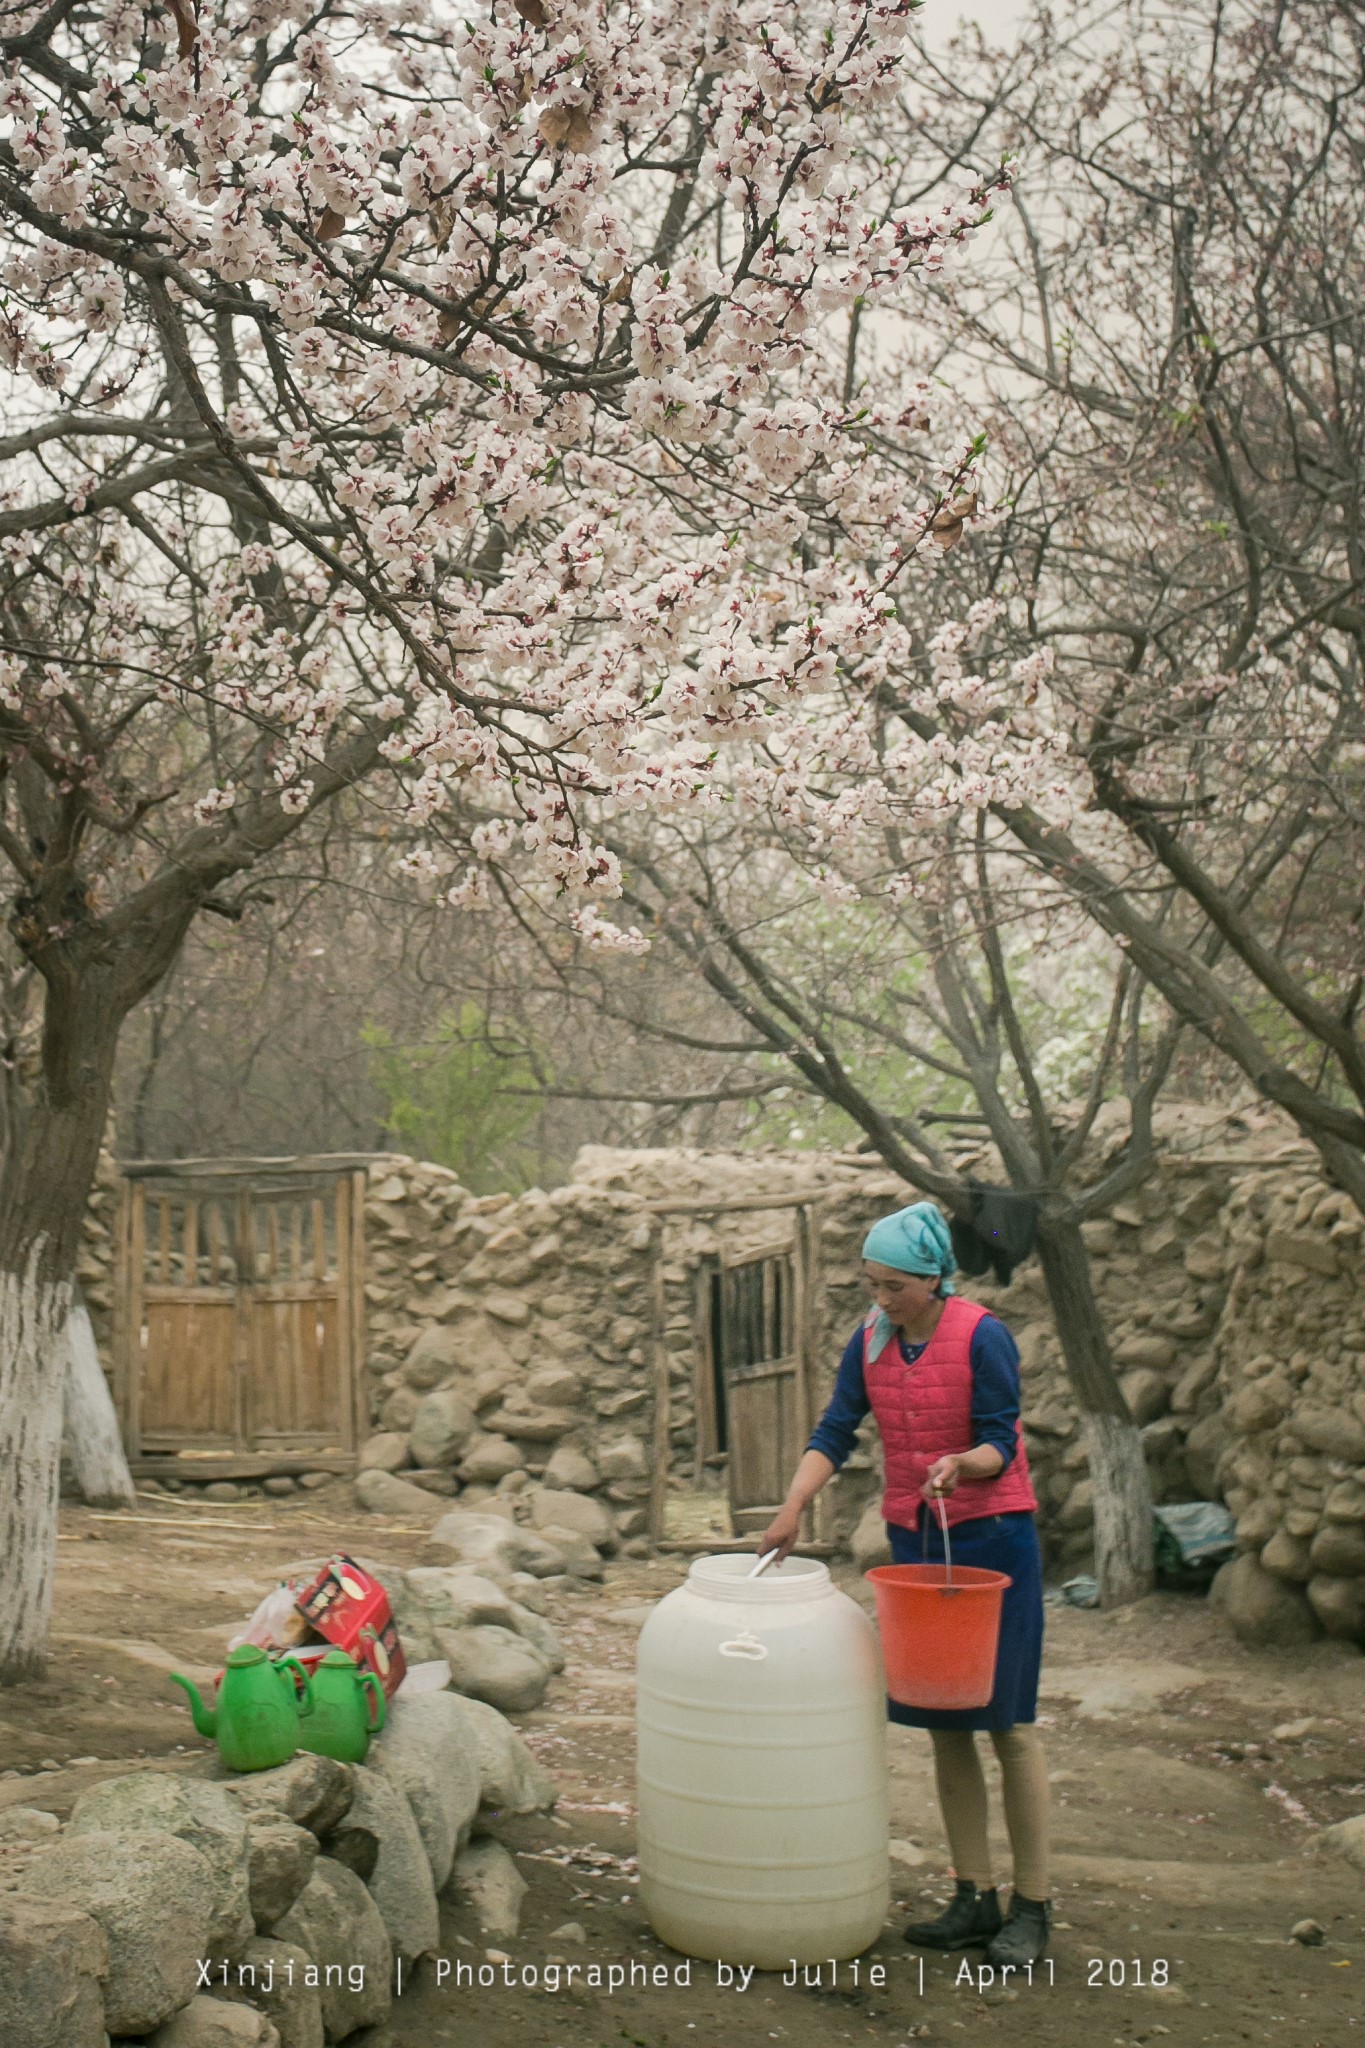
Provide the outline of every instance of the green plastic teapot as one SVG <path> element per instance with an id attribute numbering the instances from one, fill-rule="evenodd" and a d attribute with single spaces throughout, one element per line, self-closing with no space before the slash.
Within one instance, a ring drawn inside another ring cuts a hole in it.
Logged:
<path id="1" fill-rule="evenodd" d="M 335 1647 L 315 1666 L 312 1675 L 313 1712 L 298 1736 L 301 1749 L 349 1763 L 364 1763 L 372 1735 L 379 1732 L 385 1724 L 386 1706 L 383 1691 L 374 1673 L 361 1669 L 345 1651 Z"/>
<path id="2" fill-rule="evenodd" d="M 197 1733 L 217 1743 L 223 1765 L 231 1770 L 247 1772 L 271 1768 L 290 1760 L 300 1747 L 300 1718 L 313 1712 L 313 1694 L 308 1674 L 295 1657 L 272 1659 L 258 1646 L 245 1645 L 229 1651 L 213 1711 L 206 1708 L 195 1686 L 183 1675 L 172 1673 L 169 1679 L 187 1692 Z"/>

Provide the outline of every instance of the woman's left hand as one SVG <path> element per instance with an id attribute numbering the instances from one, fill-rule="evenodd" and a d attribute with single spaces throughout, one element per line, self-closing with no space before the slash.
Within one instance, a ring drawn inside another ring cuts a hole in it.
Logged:
<path id="1" fill-rule="evenodd" d="M 935 1461 L 929 1470 L 921 1495 L 930 1502 L 936 1497 L 952 1495 L 962 1478 L 961 1454 L 948 1454 Z"/>

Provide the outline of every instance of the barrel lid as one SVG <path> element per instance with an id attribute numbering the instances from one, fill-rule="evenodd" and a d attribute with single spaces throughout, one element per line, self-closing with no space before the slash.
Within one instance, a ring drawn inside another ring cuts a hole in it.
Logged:
<path id="1" fill-rule="evenodd" d="M 757 1553 L 722 1553 L 701 1556 L 691 1561 L 687 1581 L 690 1591 L 720 1599 L 780 1603 L 820 1597 L 835 1590 L 826 1564 L 819 1560 L 792 1555 L 757 1578 L 750 1578 Z"/>

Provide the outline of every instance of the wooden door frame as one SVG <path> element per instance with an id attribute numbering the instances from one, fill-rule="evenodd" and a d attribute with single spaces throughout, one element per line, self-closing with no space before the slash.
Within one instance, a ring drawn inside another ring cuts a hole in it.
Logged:
<path id="1" fill-rule="evenodd" d="M 715 1444 L 714 1361 L 710 1311 L 710 1279 L 720 1265 L 747 1263 L 753 1257 L 782 1255 L 792 1257 L 795 1376 L 802 1434 L 808 1436 L 813 1425 L 812 1390 L 820 1318 L 814 1313 L 820 1276 L 819 1257 L 821 1194 L 754 1196 L 719 1201 L 700 1199 L 646 1203 L 647 1212 L 659 1219 L 651 1276 L 652 1336 L 655 1361 L 655 1421 L 648 1533 L 655 1542 L 662 1537 L 673 1450 L 668 1425 L 669 1387 L 664 1323 L 663 1240 L 667 1219 L 688 1216 L 703 1219 L 758 1212 L 796 1211 L 792 1238 L 739 1260 L 726 1261 L 723 1254 L 700 1261 L 693 1278 L 692 1301 L 694 1344 L 693 1412 L 695 1425 L 694 1482 L 700 1488 L 705 1458 L 714 1453 L 703 1446 Z M 831 1505 L 822 1495 L 803 1519 L 803 1541 L 825 1541 Z"/>
<path id="2" fill-rule="evenodd" d="M 348 1472 L 355 1468 L 362 1410 L 360 1384 L 365 1362 L 365 1258 L 364 1213 L 369 1167 L 378 1155 L 352 1154 L 120 1162 L 113 1314 L 113 1391 L 131 1470 L 140 1477 L 171 1473 L 192 1479 L 286 1476 L 314 1470 Z M 252 1206 L 258 1196 L 288 1195 L 293 1184 L 326 1179 L 334 1210 L 338 1371 L 338 1451 L 249 1449 L 244 1396 L 251 1355 L 250 1284 L 238 1281 L 234 1349 L 234 1448 L 225 1450 L 143 1452 L 141 1398 L 144 1364 L 141 1350 L 146 1280 L 145 1184 L 169 1183 L 167 1190 L 196 1202 L 210 1193 L 237 1205 L 237 1249 L 250 1248 Z"/>

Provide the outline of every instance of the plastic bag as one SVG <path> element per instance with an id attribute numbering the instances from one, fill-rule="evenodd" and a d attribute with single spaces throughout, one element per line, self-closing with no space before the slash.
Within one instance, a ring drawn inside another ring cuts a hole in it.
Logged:
<path id="1" fill-rule="evenodd" d="M 446 1660 L 438 1659 L 419 1663 L 408 1667 L 404 1678 L 395 1694 L 395 1698 L 407 1699 L 423 1693 L 443 1690 L 449 1687 L 451 1679 L 450 1665 Z"/>
<path id="2" fill-rule="evenodd" d="M 231 1639 L 227 1646 L 230 1651 L 248 1644 L 268 1651 L 298 1647 L 315 1638 L 314 1632 L 295 1604 L 296 1588 L 282 1582 L 262 1599 L 244 1629 Z"/>
<path id="3" fill-rule="evenodd" d="M 1236 1554 L 1236 1524 L 1228 1508 L 1218 1503 L 1202 1501 L 1159 1506 L 1153 1509 L 1155 1564 L 1160 1583 L 1176 1588 L 1199 1588 L 1207 1585 L 1221 1565 Z"/>

